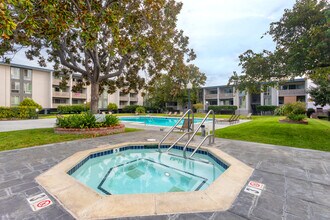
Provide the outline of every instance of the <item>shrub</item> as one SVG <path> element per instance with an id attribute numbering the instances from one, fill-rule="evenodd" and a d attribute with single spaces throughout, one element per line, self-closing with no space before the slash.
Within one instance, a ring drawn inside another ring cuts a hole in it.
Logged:
<path id="1" fill-rule="evenodd" d="M 42 106 L 37 103 L 32 99 L 28 98 L 26 98 L 18 105 L 20 106 L 24 106 L 35 107 L 36 110 L 36 108 L 40 111 L 42 108 Z"/>
<path id="2" fill-rule="evenodd" d="M 301 121 L 306 118 L 306 115 L 304 114 L 292 114 L 292 113 L 288 115 L 287 118 L 294 121 Z"/>
<path id="3" fill-rule="evenodd" d="M 274 111 L 274 115 L 280 116 L 284 116 L 285 115 L 284 111 L 285 113 L 285 106 L 283 105 L 284 106 L 277 107 Z"/>
<path id="4" fill-rule="evenodd" d="M 85 112 L 85 111 L 89 110 L 89 106 L 87 105 L 82 104 L 79 104 L 75 105 L 59 105 L 57 108 L 58 112 L 62 114 L 77 113 Z"/>
<path id="5" fill-rule="evenodd" d="M 108 110 L 111 111 L 117 111 L 118 110 L 118 106 L 114 103 L 109 103 L 107 107 Z"/>
<path id="6" fill-rule="evenodd" d="M 130 105 L 126 106 L 122 109 L 124 113 L 135 113 L 136 109 L 138 106 L 139 105 Z"/>
<path id="7" fill-rule="evenodd" d="M 193 104 L 194 109 L 199 110 L 204 108 L 204 107 L 203 103 L 195 103 L 197 104 Z"/>
<path id="8" fill-rule="evenodd" d="M 106 126 L 114 126 L 119 124 L 119 121 L 118 117 L 117 117 L 113 115 L 106 115 L 105 117 L 105 121 L 102 123 Z"/>
<path id="9" fill-rule="evenodd" d="M 277 107 L 278 106 L 266 105 L 261 105 L 256 107 L 257 111 L 262 112 L 274 112 L 274 111 Z"/>
<path id="10" fill-rule="evenodd" d="M 305 114 L 306 110 L 305 105 L 305 103 L 300 102 L 297 102 L 293 103 L 289 103 L 284 105 L 285 107 L 284 106 L 284 111 L 285 115 L 295 114 L 298 115 Z"/>
<path id="11" fill-rule="evenodd" d="M 103 121 L 101 122 L 97 122 L 97 120 L 95 116 L 90 112 L 86 112 L 84 113 L 71 115 L 67 117 L 62 117 L 64 116 L 57 117 L 57 121 L 56 123 L 57 127 L 64 128 L 92 128 L 105 127 L 114 126 L 119 124 L 119 120 L 116 116 L 110 115 L 106 115 Z"/>
<path id="12" fill-rule="evenodd" d="M 215 113 L 216 114 L 220 114 L 226 112 L 235 112 L 233 111 L 237 110 L 237 106 L 209 106 L 208 108 L 208 112 L 209 110 L 213 110 Z"/>
<path id="13" fill-rule="evenodd" d="M 17 107 L 0 107 L 0 118 L 5 119 L 10 119 L 17 118 L 26 119 L 37 118 L 38 114 L 36 111 L 36 107 L 26 106 L 21 106 Z"/>
<path id="14" fill-rule="evenodd" d="M 162 109 L 158 107 L 149 106 L 149 107 L 144 106 L 144 108 L 145 108 L 147 112 L 154 113 L 162 112 L 161 111 Z"/>
<path id="15" fill-rule="evenodd" d="M 308 118 L 310 118 L 313 113 L 315 113 L 315 109 L 311 108 L 308 108 L 306 113 Z"/>
<path id="16" fill-rule="evenodd" d="M 136 108 L 135 112 L 140 113 L 145 113 L 145 108 L 141 106 L 140 106 Z"/>

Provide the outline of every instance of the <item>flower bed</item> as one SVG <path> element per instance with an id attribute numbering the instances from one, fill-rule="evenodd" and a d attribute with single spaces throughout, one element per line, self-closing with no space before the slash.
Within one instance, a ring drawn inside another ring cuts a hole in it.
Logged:
<path id="1" fill-rule="evenodd" d="M 283 119 L 278 121 L 281 123 L 296 124 L 306 124 L 307 126 L 308 122 L 309 121 L 304 120 L 298 121 L 287 119 Z"/>
<path id="2" fill-rule="evenodd" d="M 107 135 L 117 133 L 123 133 L 125 130 L 125 126 L 124 124 L 121 124 L 117 125 L 108 127 L 90 128 L 85 128 L 81 129 L 77 128 L 61 128 L 57 127 L 54 129 L 55 133 L 60 134 L 83 134 L 102 135 Z"/>

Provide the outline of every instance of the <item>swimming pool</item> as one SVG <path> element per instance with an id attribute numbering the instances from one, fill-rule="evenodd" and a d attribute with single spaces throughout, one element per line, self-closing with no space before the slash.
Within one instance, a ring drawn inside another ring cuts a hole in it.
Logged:
<path id="1" fill-rule="evenodd" d="M 162 126 L 171 127 L 175 125 L 180 118 L 172 117 L 159 117 L 141 116 L 138 116 L 134 117 L 119 117 L 120 120 L 124 122 L 134 122 L 143 124 L 147 125 Z M 195 117 L 194 121 L 195 125 L 197 123 L 199 123 L 203 120 L 201 119 L 196 119 Z M 183 124 L 183 120 L 178 124 L 181 125 Z"/>
<path id="2" fill-rule="evenodd" d="M 186 159 L 182 157 L 182 147 L 178 146 L 171 150 L 172 154 L 157 152 L 157 145 L 139 145 L 135 146 L 129 146 L 97 153 L 93 154 L 86 158 L 71 169 L 67 173 L 82 183 L 88 186 L 100 194 L 105 195 L 128 194 L 162 193 L 165 192 L 184 192 L 204 190 L 228 168 L 227 165 L 206 151 L 198 150 L 193 159 Z M 193 148 L 188 148 L 188 152 L 192 152 Z M 162 146 L 165 148 L 170 146 Z"/>

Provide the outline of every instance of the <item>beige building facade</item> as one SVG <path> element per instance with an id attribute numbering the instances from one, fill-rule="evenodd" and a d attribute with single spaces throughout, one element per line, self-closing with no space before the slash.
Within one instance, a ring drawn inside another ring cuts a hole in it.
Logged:
<path id="1" fill-rule="evenodd" d="M 51 70 L 16 64 L 10 64 L 0 63 L 0 106 L 4 106 L 8 107 L 17 105 L 26 98 L 31 98 L 45 108 L 56 108 L 60 105 L 66 105 L 83 104 L 90 101 L 91 91 L 90 86 L 83 87 L 80 91 L 72 92 L 72 88 L 81 79 L 79 74 L 70 75 L 65 88 L 59 86 L 63 76 L 55 76 Z M 126 95 L 119 90 L 112 94 L 104 93 L 100 95 L 99 102 L 99 109 L 107 109 L 108 103 L 115 103 L 119 109 L 123 108 L 128 105 L 143 105 L 143 98 L 140 92 L 132 91 Z"/>

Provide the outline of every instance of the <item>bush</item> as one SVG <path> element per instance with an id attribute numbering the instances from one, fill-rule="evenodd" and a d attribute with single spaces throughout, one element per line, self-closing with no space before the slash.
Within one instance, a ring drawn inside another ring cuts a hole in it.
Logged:
<path id="1" fill-rule="evenodd" d="M 105 117 L 105 121 L 102 123 L 106 126 L 114 126 L 119 124 L 119 118 L 113 115 L 106 115 Z"/>
<path id="2" fill-rule="evenodd" d="M 306 118 L 306 115 L 304 114 L 290 114 L 286 117 L 289 119 L 295 121 L 301 121 Z"/>
<path id="3" fill-rule="evenodd" d="M 62 117 L 64 116 L 57 117 L 57 121 L 56 123 L 57 127 L 64 128 L 90 128 L 107 127 L 117 125 L 119 124 L 119 120 L 116 116 L 110 115 L 106 115 L 103 122 L 97 122 L 96 117 L 90 112 L 85 112 L 87 113 L 77 114 L 71 115 L 67 117 Z"/>
<path id="4" fill-rule="evenodd" d="M 111 111 L 117 111 L 118 110 L 118 106 L 114 103 L 109 103 L 107 107 L 108 110 Z"/>
<path id="5" fill-rule="evenodd" d="M 208 112 L 209 110 L 213 110 L 215 114 L 220 114 L 226 112 L 226 113 L 229 112 L 235 112 L 233 111 L 237 110 L 237 106 L 209 106 L 208 108 Z"/>
<path id="6" fill-rule="evenodd" d="M 274 112 L 274 111 L 277 107 L 278 106 L 266 105 L 261 105 L 256 107 L 257 111 L 262 112 Z"/>
<path id="7" fill-rule="evenodd" d="M 85 112 L 85 111 L 89 110 L 90 107 L 87 105 L 82 104 L 79 104 L 75 105 L 59 105 L 57 108 L 58 112 L 62 114 L 77 113 Z"/>
<path id="8" fill-rule="evenodd" d="M 38 113 L 36 111 L 36 107 L 26 106 L 21 106 L 17 107 L 0 107 L 0 119 L 12 119 L 16 118 L 25 119 L 37 118 L 38 117 Z"/>
<path id="9" fill-rule="evenodd" d="M 122 109 L 124 113 L 135 113 L 136 109 L 138 106 L 139 105 L 130 105 L 126 106 Z"/>
<path id="10" fill-rule="evenodd" d="M 308 118 L 310 118 L 313 113 L 315 113 L 315 109 L 311 108 L 308 108 L 306 113 Z"/>
<path id="11" fill-rule="evenodd" d="M 140 106 L 136 108 L 135 112 L 140 113 L 145 113 L 145 108 L 141 106 Z"/>
<path id="12" fill-rule="evenodd" d="M 152 113 L 157 113 L 162 111 L 162 109 L 158 107 L 154 107 L 150 106 L 148 107 L 144 106 L 144 108 L 145 108 L 147 112 Z"/>
<path id="13" fill-rule="evenodd" d="M 199 110 L 203 109 L 204 107 L 203 103 L 195 103 L 197 104 L 193 104 L 194 109 Z"/>
<path id="14" fill-rule="evenodd" d="M 34 100 L 29 98 L 26 98 L 18 105 L 21 106 L 35 107 L 36 110 L 36 108 L 40 111 L 42 108 L 43 107 L 34 101 Z"/>
<path id="15" fill-rule="evenodd" d="M 277 107 L 274 112 L 274 115 L 280 116 L 284 116 L 285 115 L 284 111 L 285 113 L 285 106 L 283 105 L 284 106 Z"/>
<path id="16" fill-rule="evenodd" d="M 306 110 L 305 105 L 305 103 L 300 102 L 296 102 L 294 103 L 290 103 L 283 105 L 285 106 L 284 108 L 284 112 L 286 116 L 291 115 L 289 114 L 302 115 L 300 114 L 305 114 Z"/>

